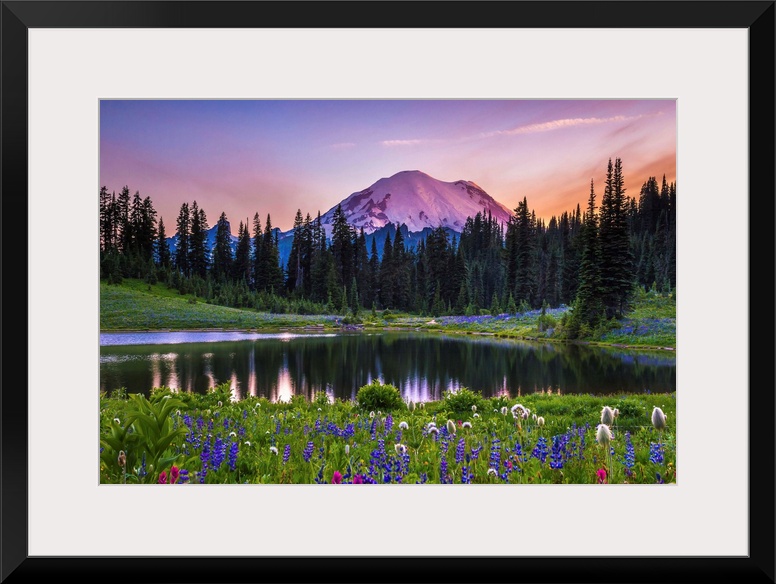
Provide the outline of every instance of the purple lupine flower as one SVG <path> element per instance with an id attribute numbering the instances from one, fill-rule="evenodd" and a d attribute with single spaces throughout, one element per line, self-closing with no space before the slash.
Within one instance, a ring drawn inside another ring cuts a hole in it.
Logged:
<path id="1" fill-rule="evenodd" d="M 229 454 L 228 465 L 230 469 L 234 471 L 236 467 L 239 445 L 236 441 L 230 444 Z"/>
<path id="2" fill-rule="evenodd" d="M 314 448 L 314 443 L 310 440 L 303 451 L 303 457 L 305 461 L 305 462 L 309 462 L 311 458 Z"/>
<path id="3" fill-rule="evenodd" d="M 291 451 L 291 446 L 290 444 L 286 444 L 284 448 L 283 462 L 284 466 L 288 461 L 290 457 Z"/>
<path id="4" fill-rule="evenodd" d="M 463 462 L 465 450 L 465 442 L 464 438 L 460 438 L 457 445 L 455 457 L 457 465 Z"/>

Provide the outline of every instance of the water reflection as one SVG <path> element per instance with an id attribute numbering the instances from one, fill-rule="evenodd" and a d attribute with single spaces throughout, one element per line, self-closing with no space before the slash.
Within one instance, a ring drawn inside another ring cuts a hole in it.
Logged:
<path id="1" fill-rule="evenodd" d="M 266 397 L 272 401 L 287 400 L 296 394 L 310 398 L 324 390 L 331 398 L 354 399 L 358 388 L 376 379 L 397 385 L 406 399 L 418 402 L 440 399 L 445 390 L 466 387 L 478 390 L 487 397 L 503 394 L 513 397 L 532 392 L 605 394 L 623 392 L 669 392 L 675 390 L 675 355 L 655 352 L 642 353 L 580 346 L 521 342 L 453 335 L 447 336 L 414 333 L 281 335 L 229 333 L 229 340 L 214 340 L 211 333 L 170 333 L 173 342 L 166 344 L 164 333 L 145 333 L 132 337 L 117 335 L 101 335 L 100 390 L 109 393 L 120 386 L 132 393 L 148 394 L 151 387 L 165 386 L 185 392 L 204 393 L 219 383 L 229 383 L 237 401 L 248 396 Z"/>

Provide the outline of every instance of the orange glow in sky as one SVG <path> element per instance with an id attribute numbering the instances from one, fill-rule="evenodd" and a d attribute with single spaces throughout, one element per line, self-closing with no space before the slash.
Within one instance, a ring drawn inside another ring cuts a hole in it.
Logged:
<path id="1" fill-rule="evenodd" d="M 275 228 L 291 229 L 297 209 L 314 217 L 319 210 L 322 214 L 346 197 L 402 170 L 419 170 L 441 181 L 469 180 L 477 184 L 497 200 L 513 210 L 524 197 L 537 217 L 546 219 L 587 204 L 591 178 L 595 183 L 598 202 L 603 192 L 603 182 L 608 159 L 622 158 L 627 196 L 638 197 L 641 186 L 651 176 L 676 182 L 676 100 L 366 100 L 102 100 L 100 110 L 100 185 L 118 193 L 124 185 L 150 199 L 171 236 L 181 203 L 195 201 L 205 210 L 210 227 L 224 211 L 235 234 L 240 221 L 250 221 L 258 211 L 263 226 L 268 213 Z"/>

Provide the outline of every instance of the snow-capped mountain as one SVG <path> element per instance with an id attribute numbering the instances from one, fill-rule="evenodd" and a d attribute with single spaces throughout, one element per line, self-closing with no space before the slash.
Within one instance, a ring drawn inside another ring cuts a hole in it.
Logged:
<path id="1" fill-rule="evenodd" d="M 510 209 L 495 200 L 479 186 L 470 181 L 459 180 L 454 182 L 440 181 L 418 170 L 400 171 L 390 177 L 382 178 L 366 189 L 353 193 L 340 203 L 348 223 L 357 229 L 364 228 L 365 234 L 370 234 L 390 224 L 406 225 L 409 232 L 420 232 L 426 228 L 446 227 L 456 232 L 461 232 L 468 217 L 474 217 L 478 212 L 489 213 L 500 223 L 505 224 L 513 214 Z M 325 230 L 330 237 L 336 205 L 320 217 Z"/>

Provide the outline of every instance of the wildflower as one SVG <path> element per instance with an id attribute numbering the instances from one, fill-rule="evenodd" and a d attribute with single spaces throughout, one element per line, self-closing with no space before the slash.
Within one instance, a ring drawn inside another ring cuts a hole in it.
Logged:
<path id="1" fill-rule="evenodd" d="M 118 461 L 118 465 L 121 467 L 125 467 L 126 465 L 126 455 L 125 453 L 122 449 L 119 453 L 117 461 Z"/>
<path id="2" fill-rule="evenodd" d="M 478 413 L 474 413 L 473 416 L 473 418 L 478 418 L 480 417 Z"/>
<path id="3" fill-rule="evenodd" d="M 402 444 L 397 443 L 394 447 L 397 454 L 402 455 L 406 453 L 406 446 Z"/>
<path id="4" fill-rule="evenodd" d="M 654 427 L 658 430 L 664 430 L 666 427 L 666 420 L 667 418 L 661 408 L 655 406 L 652 413 L 651 420 Z"/>
<path id="5" fill-rule="evenodd" d="M 438 428 L 435 427 L 437 426 L 431 426 L 430 428 L 429 426 L 428 433 L 430 434 L 437 435 L 439 432 Z"/>
<path id="6" fill-rule="evenodd" d="M 496 469 L 491 467 L 492 468 L 488 468 L 487 473 L 487 475 L 493 475 L 493 476 L 497 475 L 497 473 Z"/>
<path id="7" fill-rule="evenodd" d="M 231 432 L 230 432 L 229 436 L 232 437 L 236 437 L 236 433 L 233 431 Z"/>
<path id="8" fill-rule="evenodd" d="M 121 423 L 119 418 L 114 418 L 113 420 L 116 424 L 120 425 Z"/>
<path id="9" fill-rule="evenodd" d="M 508 408 L 505 406 L 501 408 L 501 413 L 502 415 L 506 415 L 508 411 Z"/>
<path id="10" fill-rule="evenodd" d="M 604 406 L 601 412 L 601 424 L 609 426 L 613 423 L 614 417 L 614 413 L 612 409 L 608 406 Z"/>
<path id="11" fill-rule="evenodd" d="M 408 404 L 408 408 L 410 411 L 414 411 L 416 407 L 416 404 L 412 401 L 411 400 Z"/>
<path id="12" fill-rule="evenodd" d="M 159 476 L 158 481 L 159 484 L 166 484 L 167 482 L 167 475 L 166 471 L 162 471 Z"/>
<path id="13" fill-rule="evenodd" d="M 476 405 L 472 405 L 471 410 L 472 408 L 472 412 L 476 412 L 477 408 L 477 406 Z"/>
<path id="14" fill-rule="evenodd" d="M 616 418 L 619 416 L 619 410 L 616 408 L 614 408 L 613 413 L 613 417 Z"/>
<path id="15" fill-rule="evenodd" d="M 418 406 L 420 409 L 424 409 L 425 407 L 425 403 L 422 402 L 418 404 Z"/>
<path id="16" fill-rule="evenodd" d="M 538 416 L 536 419 L 536 422 L 537 426 L 542 427 L 545 425 L 545 420 L 542 416 Z"/>
<path id="17" fill-rule="evenodd" d="M 610 428 L 605 424 L 600 424 L 597 426 L 596 437 L 596 441 L 604 447 L 608 446 L 612 439 L 612 434 Z"/>
<path id="18" fill-rule="evenodd" d="M 284 449 L 283 464 L 287 463 L 290 457 L 291 451 L 291 446 L 290 444 L 286 444 Z"/>
<path id="19" fill-rule="evenodd" d="M 332 480 L 332 484 L 341 484 L 342 482 L 342 474 L 338 471 L 335 470 L 333 474 Z"/>
<path id="20" fill-rule="evenodd" d="M 170 470 L 169 483 L 173 484 L 177 482 L 180 475 L 180 469 L 177 467 L 173 465 Z"/>
<path id="21" fill-rule="evenodd" d="M 222 405 L 222 401 L 219 400 L 217 403 L 218 407 L 222 407 L 223 403 Z"/>
<path id="22" fill-rule="evenodd" d="M 349 455 L 350 451 L 350 446 L 351 445 L 347 444 L 345 446 L 345 454 L 346 456 Z"/>
<path id="23" fill-rule="evenodd" d="M 456 431 L 456 427 L 455 422 L 451 421 L 453 420 L 448 420 L 446 426 L 447 430 L 449 434 L 454 435 Z"/>
<path id="24" fill-rule="evenodd" d="M 359 474 L 358 474 L 354 476 L 353 480 L 353 484 L 363 484 L 364 482 L 362 476 Z"/>
<path id="25" fill-rule="evenodd" d="M 462 427 L 463 428 L 472 428 L 472 424 L 470 422 L 466 421 L 467 422 L 463 422 Z"/>
<path id="26" fill-rule="evenodd" d="M 399 428 L 404 430 L 408 429 L 408 425 L 405 421 L 401 421 L 399 425 Z"/>
<path id="27" fill-rule="evenodd" d="M 375 417 L 375 413 L 374 411 L 370 411 L 369 418 L 372 419 Z"/>
<path id="28" fill-rule="evenodd" d="M 599 484 L 603 484 L 606 483 L 606 478 L 607 474 L 605 469 L 603 468 L 599 468 L 596 472 L 597 479 Z"/>
<path id="29" fill-rule="evenodd" d="M 278 451 L 277 447 L 273 446 L 271 446 L 270 449 L 269 449 L 272 454 L 277 455 L 278 455 Z"/>
<path id="30" fill-rule="evenodd" d="M 245 445 L 249 447 L 251 446 L 251 442 L 249 441 L 245 441 L 244 444 Z"/>

